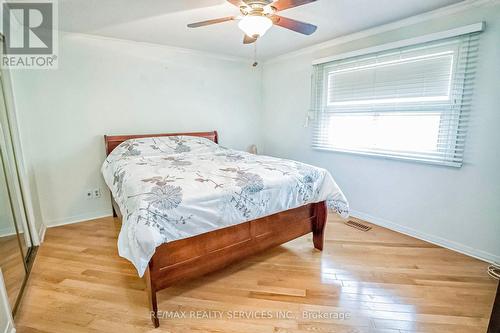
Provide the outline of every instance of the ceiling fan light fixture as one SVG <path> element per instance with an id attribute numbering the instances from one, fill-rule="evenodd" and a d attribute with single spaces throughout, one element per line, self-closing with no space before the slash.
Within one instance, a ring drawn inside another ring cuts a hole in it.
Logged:
<path id="1" fill-rule="evenodd" d="M 256 38 L 261 37 L 271 28 L 273 24 L 272 20 L 265 16 L 255 15 L 250 15 L 244 17 L 238 24 L 239 27 L 247 36 Z"/>

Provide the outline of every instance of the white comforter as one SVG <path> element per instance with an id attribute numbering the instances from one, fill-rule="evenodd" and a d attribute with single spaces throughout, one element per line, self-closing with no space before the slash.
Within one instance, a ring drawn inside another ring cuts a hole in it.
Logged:
<path id="1" fill-rule="evenodd" d="M 123 142 L 106 158 L 101 171 L 123 215 L 122 226 L 118 241 L 119 254 L 134 264 L 140 276 L 144 274 L 146 268 L 157 247 L 164 243 L 186 238 L 294 208 L 310 203 L 327 200 L 329 207 L 344 217 L 348 216 L 348 204 L 343 194 L 331 176 L 326 170 L 298 162 L 251 154 L 224 148 L 204 138 L 183 136 L 136 139 Z"/>

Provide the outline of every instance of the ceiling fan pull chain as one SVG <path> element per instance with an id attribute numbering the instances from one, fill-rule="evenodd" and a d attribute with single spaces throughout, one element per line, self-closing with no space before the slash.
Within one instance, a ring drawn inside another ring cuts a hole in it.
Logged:
<path id="1" fill-rule="evenodd" d="M 257 56 L 257 49 L 258 39 L 254 44 L 254 62 L 252 66 L 255 67 L 259 66 L 258 65 Z"/>

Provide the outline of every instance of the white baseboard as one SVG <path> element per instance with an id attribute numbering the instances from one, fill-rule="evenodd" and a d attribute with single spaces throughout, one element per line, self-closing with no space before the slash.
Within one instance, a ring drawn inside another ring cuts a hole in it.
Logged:
<path id="1" fill-rule="evenodd" d="M 491 263 L 500 262 L 500 256 L 484 251 L 476 249 L 466 245 L 453 241 L 437 236 L 431 235 L 385 219 L 372 216 L 362 212 L 351 210 L 351 216 L 392 230 L 433 244 L 473 257 L 477 259 Z"/>
<path id="2" fill-rule="evenodd" d="M 112 212 L 109 208 L 108 210 L 89 213 L 73 216 L 68 217 L 63 219 L 58 219 L 45 222 L 48 229 L 49 228 L 66 225 L 71 224 L 78 223 L 101 218 L 108 217 L 112 216 Z"/>
<path id="3" fill-rule="evenodd" d="M 38 235 L 38 240 L 40 244 L 43 243 L 44 240 L 47 227 L 44 223 L 41 223 L 40 229 Z"/>
<path id="4" fill-rule="evenodd" d="M 0 237 L 4 237 L 14 235 L 16 234 L 15 230 L 12 229 L 14 228 L 3 228 L 1 229 L 0 230 Z"/>

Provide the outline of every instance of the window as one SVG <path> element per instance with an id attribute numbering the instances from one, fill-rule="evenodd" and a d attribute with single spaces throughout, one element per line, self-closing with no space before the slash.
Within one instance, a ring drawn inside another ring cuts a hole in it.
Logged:
<path id="1" fill-rule="evenodd" d="M 313 148 L 320 149 L 413 160 L 459 167 L 462 165 L 466 132 L 479 39 L 478 32 L 456 37 L 333 61 L 314 66 L 314 76 L 312 90 L 312 108 L 318 115 L 313 138 Z"/>

